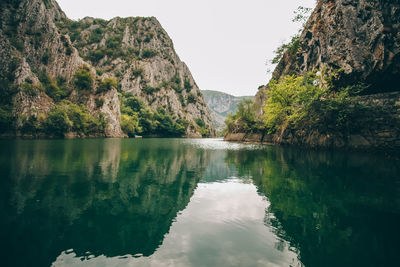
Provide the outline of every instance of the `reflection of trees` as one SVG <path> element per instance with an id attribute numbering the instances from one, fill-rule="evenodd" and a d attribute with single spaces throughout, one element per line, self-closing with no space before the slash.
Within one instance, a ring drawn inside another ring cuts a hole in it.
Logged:
<path id="1" fill-rule="evenodd" d="M 49 266 L 61 251 L 71 248 L 79 255 L 84 255 L 88 251 L 95 255 L 113 256 L 140 253 L 150 256 L 161 243 L 178 211 L 184 209 L 191 197 L 199 179 L 208 162 L 208 156 L 203 151 L 180 145 L 178 141 L 166 142 L 162 140 L 144 141 L 108 139 L 106 140 L 84 140 L 16 142 L 11 149 L 13 156 L 8 165 L 1 168 L 7 176 L 0 182 L 2 199 L 0 238 L 8 242 L 3 242 L 2 253 L 8 253 L 3 258 L 14 266 Z M 1 152 L 0 159 L 6 160 Z"/>
<path id="2" fill-rule="evenodd" d="M 260 193 L 266 195 L 271 203 L 270 207 L 266 215 L 266 223 L 274 227 L 277 234 L 288 241 L 299 250 L 301 259 L 305 266 L 392 266 L 396 263 L 400 233 L 397 225 L 400 220 L 399 177 L 399 171 L 398 162 L 360 155 L 325 152 L 309 152 L 302 150 L 274 147 L 270 147 L 263 151 L 229 151 L 226 160 L 229 164 L 235 163 L 242 175 L 251 174 Z"/>

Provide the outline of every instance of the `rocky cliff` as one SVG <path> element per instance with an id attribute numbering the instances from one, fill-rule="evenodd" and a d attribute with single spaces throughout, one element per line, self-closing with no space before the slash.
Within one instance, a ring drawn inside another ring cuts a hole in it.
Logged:
<path id="1" fill-rule="evenodd" d="M 301 75 L 311 71 L 315 71 L 325 68 L 330 71 L 339 69 L 343 70 L 335 82 L 337 86 L 344 86 L 362 83 L 369 87 L 364 91 L 365 94 L 398 91 L 400 79 L 400 1 L 382 1 L 378 0 L 370 1 L 363 0 L 359 1 L 351 0 L 319 0 L 303 31 L 300 36 L 298 48 L 295 52 L 287 51 L 273 72 L 273 78 L 278 80 L 281 76 L 293 74 Z M 265 88 L 261 88 L 257 96 L 263 104 Z"/>
<path id="2" fill-rule="evenodd" d="M 400 90 L 400 1 L 391 1 L 319 0 L 313 12 L 300 36 L 298 41 L 292 44 L 294 49 L 288 49 L 284 54 L 273 73 L 273 78 L 278 80 L 286 75 L 293 75 L 301 76 L 310 71 L 316 72 L 322 70 L 328 74 L 339 70 L 332 82 L 332 91 L 349 86 L 363 85 L 362 96 L 353 98 L 351 103 L 367 105 L 369 109 L 361 117 L 357 115 L 357 121 L 353 121 L 352 126 L 361 125 L 345 133 L 328 125 L 329 131 L 322 132 L 317 129 L 298 129 L 294 130 L 289 127 L 284 127 L 273 135 L 266 135 L 263 140 L 262 133 L 256 139 L 268 142 L 330 147 L 365 147 L 392 148 L 399 147 L 400 130 L 399 119 L 399 94 L 395 92 Z M 255 103 L 258 108 L 257 115 L 261 116 L 264 112 L 262 108 L 267 98 L 268 86 L 260 87 L 255 99 Z M 238 136 L 230 135 L 227 139 L 246 139 L 246 134 Z"/>
<path id="3" fill-rule="evenodd" d="M 252 99 L 255 97 L 249 96 L 241 96 L 239 97 L 228 94 L 222 92 L 209 90 L 202 90 L 202 93 L 207 104 L 211 112 L 212 120 L 213 120 L 213 124 L 218 131 L 222 131 L 225 126 L 224 122 L 228 115 L 236 113 L 237 109 L 237 105 L 244 99 Z"/>
<path id="4" fill-rule="evenodd" d="M 100 19 L 88 18 L 78 21 L 69 20 L 54 0 L 7 0 L 1 2 L 0 19 L 0 71 L 2 102 L 2 112 L 11 111 L 16 122 L 11 125 L 2 124 L 2 130 L 15 131 L 23 131 L 24 125 L 30 119 L 35 122 L 46 117 L 60 101 L 69 101 L 80 106 L 82 113 L 88 112 L 93 122 L 104 126 L 104 135 L 110 137 L 121 137 L 126 135 L 121 129 L 121 95 L 134 95 L 150 110 L 159 111 L 171 121 L 181 121 L 184 128 L 183 136 L 201 137 L 206 130 L 210 136 L 214 134 L 214 129 L 211 123 L 211 117 L 202 95 L 188 68 L 179 58 L 174 50 L 173 43 L 156 18 L 115 18 L 109 21 Z M 74 132 L 74 120 L 69 117 L 73 126 L 69 130 Z"/>
<path id="5" fill-rule="evenodd" d="M 400 1 L 383 1 L 377 0 L 373 1 L 335 0 L 319 0 L 300 37 L 300 45 L 296 54 L 286 53 L 272 74 L 276 78 L 290 73 L 303 74 L 309 71 L 321 69 L 325 67 L 329 69 L 342 69 L 343 71 L 336 81 L 337 85 L 348 85 L 362 82 L 370 87 L 365 93 L 399 91 L 400 69 Z"/>

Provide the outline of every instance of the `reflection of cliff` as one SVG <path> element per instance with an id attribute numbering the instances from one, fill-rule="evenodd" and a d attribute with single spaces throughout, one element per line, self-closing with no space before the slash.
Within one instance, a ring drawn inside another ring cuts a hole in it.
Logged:
<path id="1" fill-rule="evenodd" d="M 12 151 L 14 160 L 7 166 L 2 166 L 1 170 L 6 176 L 0 183 L 0 193 L 2 197 L 0 238 L 9 242 L 2 245 L 1 250 L 7 266 L 49 266 L 61 251 L 73 248 L 77 255 L 83 255 L 88 251 L 95 255 L 115 256 L 139 253 L 150 256 L 161 243 L 177 213 L 186 206 L 208 162 L 205 151 L 194 150 L 176 143 L 163 140 L 109 140 L 89 140 L 12 142 L 5 151 Z M 0 159 L 6 158 L 1 154 Z"/>
<path id="2" fill-rule="evenodd" d="M 246 174 L 251 173 L 260 193 L 267 196 L 271 204 L 266 215 L 266 223 L 272 225 L 276 230 L 276 234 L 291 242 L 289 243 L 299 250 L 301 261 L 307 266 L 396 266 L 398 251 L 398 241 L 400 237 L 398 226 L 400 219 L 399 170 L 398 163 L 361 155 L 349 155 L 326 152 L 319 153 L 285 148 L 270 147 L 264 151 L 236 152 L 232 151 L 228 153 L 227 162 L 236 164 L 240 173 Z"/>

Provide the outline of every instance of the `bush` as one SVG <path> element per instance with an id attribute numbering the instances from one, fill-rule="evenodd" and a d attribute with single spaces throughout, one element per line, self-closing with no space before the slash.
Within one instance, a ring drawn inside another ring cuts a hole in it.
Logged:
<path id="1" fill-rule="evenodd" d="M 188 79 L 185 79 L 184 84 L 184 88 L 185 88 L 187 92 L 190 92 L 193 87 Z"/>
<path id="2" fill-rule="evenodd" d="M 102 76 L 103 75 L 103 71 L 99 69 L 96 69 L 96 73 L 98 76 Z"/>
<path id="3" fill-rule="evenodd" d="M 186 120 L 175 120 L 171 114 L 167 112 L 164 108 L 160 107 L 155 111 L 153 111 L 139 98 L 126 93 L 121 95 L 121 112 L 124 117 L 122 123 L 124 124 L 123 131 L 130 136 L 139 133 L 145 135 L 154 135 L 162 137 L 180 137 L 186 133 L 186 129 L 189 124 Z M 140 122 L 136 125 L 137 120 Z"/>
<path id="4" fill-rule="evenodd" d="M 39 94 L 40 90 L 40 85 L 35 85 L 31 83 L 27 82 L 24 82 L 22 85 L 22 91 L 27 94 L 31 96 L 35 96 Z"/>
<path id="5" fill-rule="evenodd" d="M 144 102 L 140 99 L 138 97 L 132 96 L 130 96 L 125 99 L 124 104 L 125 105 L 131 108 L 132 111 L 136 112 L 140 112 L 146 106 Z"/>
<path id="6" fill-rule="evenodd" d="M 45 85 L 46 94 L 51 97 L 55 102 L 60 101 L 63 96 L 63 92 L 62 91 L 57 84 L 52 78 L 49 83 Z"/>
<path id="7" fill-rule="evenodd" d="M 151 94 L 160 90 L 160 88 L 156 87 L 152 87 L 147 85 L 147 86 L 144 87 L 143 90 L 146 94 Z"/>
<path id="8" fill-rule="evenodd" d="M 100 93 L 111 90 L 113 88 L 117 88 L 118 84 L 116 80 L 113 78 L 105 78 L 100 82 L 99 87 L 97 90 L 97 93 Z"/>
<path id="9" fill-rule="evenodd" d="M 121 49 L 122 43 L 122 35 L 119 35 L 119 34 L 111 37 L 106 40 L 106 47 L 110 49 Z"/>
<path id="10" fill-rule="evenodd" d="M 52 109 L 49 113 L 45 123 L 45 129 L 47 133 L 52 134 L 56 136 L 63 136 L 63 134 L 69 132 L 71 129 L 73 124 L 71 120 L 69 119 L 66 108 L 63 106 L 56 106 L 56 107 Z"/>
<path id="11" fill-rule="evenodd" d="M 196 99 L 194 95 L 191 93 L 190 94 L 189 92 L 187 101 L 190 105 L 192 102 L 192 104 L 196 103 Z"/>
<path id="12" fill-rule="evenodd" d="M 44 70 L 37 70 L 36 73 L 41 83 L 42 84 L 38 87 L 45 91 L 45 93 L 55 101 L 57 102 L 68 96 L 70 93 L 70 91 L 67 87 L 66 83 L 66 79 L 63 77 L 59 76 L 56 80 L 48 75 L 47 74 Z"/>
<path id="13" fill-rule="evenodd" d="M 121 127 L 124 133 L 126 133 L 129 137 L 133 137 L 135 134 L 139 134 L 142 132 L 142 128 L 139 125 L 139 119 L 137 113 L 135 113 L 131 115 L 122 114 L 121 117 Z"/>
<path id="14" fill-rule="evenodd" d="M 50 50 L 47 48 L 43 54 L 41 60 L 44 65 L 47 65 L 49 61 L 51 54 L 50 55 Z"/>
<path id="15" fill-rule="evenodd" d="M 81 133 L 86 135 L 91 134 L 95 134 L 104 133 L 106 122 L 101 113 L 97 118 L 92 116 L 86 109 L 83 105 L 80 106 L 72 103 L 69 101 L 65 100 L 57 104 L 53 108 L 49 113 L 47 118 L 44 123 L 45 131 L 49 134 L 57 136 L 62 136 L 66 133 L 70 131 Z"/>
<path id="16" fill-rule="evenodd" d="M 88 66 L 84 65 L 85 66 L 81 66 L 79 70 L 74 74 L 74 83 L 77 89 L 80 90 L 91 90 L 92 88 L 93 83 L 93 79 L 92 75 Z"/>
<path id="17" fill-rule="evenodd" d="M 179 100 L 183 108 L 184 106 L 185 108 L 186 104 L 185 100 L 183 96 L 183 95 L 180 94 L 179 96 Z"/>
<path id="18" fill-rule="evenodd" d="M 95 63 L 98 63 L 105 55 L 105 54 L 104 50 L 100 49 L 96 49 L 98 50 L 91 51 L 85 58 Z"/>
<path id="19" fill-rule="evenodd" d="M 138 76 L 142 77 L 143 71 L 143 69 L 141 68 L 136 68 L 132 70 L 132 75 L 135 77 L 140 77 Z"/>
<path id="20" fill-rule="evenodd" d="M 156 51 L 149 49 L 144 49 L 142 52 L 142 58 L 151 58 L 157 55 L 158 54 L 157 51 Z"/>
<path id="21" fill-rule="evenodd" d="M 329 128 L 342 131 L 350 130 L 349 127 L 357 127 L 357 120 L 353 118 L 364 112 L 366 107 L 353 101 L 350 95 L 356 95 L 359 91 L 359 86 L 353 87 L 339 88 L 334 91 L 331 84 L 332 77 L 335 73 L 331 75 L 317 75 L 314 73 L 308 73 L 307 75 L 298 77 L 294 76 L 286 76 L 278 81 L 272 80 L 269 85 L 270 89 L 264 109 L 265 113 L 264 117 L 267 130 L 272 133 L 282 127 L 302 128 L 303 129 L 309 128 L 318 129 L 325 132 Z"/>
<path id="22" fill-rule="evenodd" d="M 104 99 L 100 98 L 96 98 L 95 101 L 97 109 L 98 108 L 102 107 L 104 103 Z"/>
<path id="23" fill-rule="evenodd" d="M 195 121 L 198 126 L 199 126 L 198 130 L 202 136 L 203 137 L 209 137 L 211 133 L 210 134 L 210 129 L 208 127 L 205 123 L 203 119 L 199 118 L 196 118 Z"/>
<path id="24" fill-rule="evenodd" d="M 249 99 L 243 99 L 238 105 L 238 109 L 235 115 L 229 114 L 225 122 L 227 127 L 225 131 L 234 133 L 237 132 L 257 132 L 262 131 L 263 127 L 262 128 L 263 123 L 256 117 L 256 108 L 253 101 Z"/>
<path id="25" fill-rule="evenodd" d="M 89 44 L 95 43 L 99 43 L 102 40 L 103 36 L 103 30 L 101 28 L 97 28 L 93 30 L 90 35 L 89 40 Z"/>

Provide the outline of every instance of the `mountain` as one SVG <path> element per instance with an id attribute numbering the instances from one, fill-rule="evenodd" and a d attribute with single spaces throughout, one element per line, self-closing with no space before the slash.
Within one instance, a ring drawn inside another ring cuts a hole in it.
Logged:
<path id="1" fill-rule="evenodd" d="M 273 73 L 273 80 L 284 83 L 289 74 L 306 79 L 313 71 L 317 77 L 312 82 L 317 89 L 327 83 L 331 85 L 318 100 L 300 115 L 302 121 L 296 125 L 287 121 L 267 131 L 261 129 L 256 135 L 245 132 L 234 132 L 226 140 L 249 140 L 281 144 L 292 144 L 313 147 L 358 148 L 380 148 L 395 149 L 400 146 L 400 86 L 400 5 L 400 1 L 360 0 L 319 0 L 299 37 L 292 40 Z M 264 112 L 264 108 L 272 88 L 268 85 L 260 87 L 255 99 L 256 114 L 260 117 Z M 283 116 L 287 116 L 292 111 L 288 110 Z M 291 110 L 297 107 L 289 106 Z M 328 76 L 329 81 L 323 80 Z M 339 97 L 345 95 L 344 99 Z M 311 115 L 310 110 L 314 110 Z"/>
<path id="2" fill-rule="evenodd" d="M 78 21 L 69 20 L 54 0 L 5 0 L 0 3 L 0 78 L 1 108 L 0 131 L 12 135 L 17 134 L 37 136 L 95 136 L 118 137 L 137 134 L 153 136 L 176 136 L 197 137 L 214 135 L 215 131 L 212 125 L 210 113 L 198 87 L 185 63 L 181 61 L 175 51 L 171 40 L 156 18 L 133 17 L 129 18 L 115 18 L 108 21 L 88 17 Z"/>
<path id="3" fill-rule="evenodd" d="M 203 90 L 201 91 L 208 106 L 211 111 L 212 120 L 213 124 L 217 131 L 221 131 L 225 126 L 224 122 L 228 115 L 236 113 L 237 109 L 237 105 L 244 99 L 253 99 L 253 96 L 242 96 L 238 97 L 225 93 L 217 91 L 207 90 Z"/>

